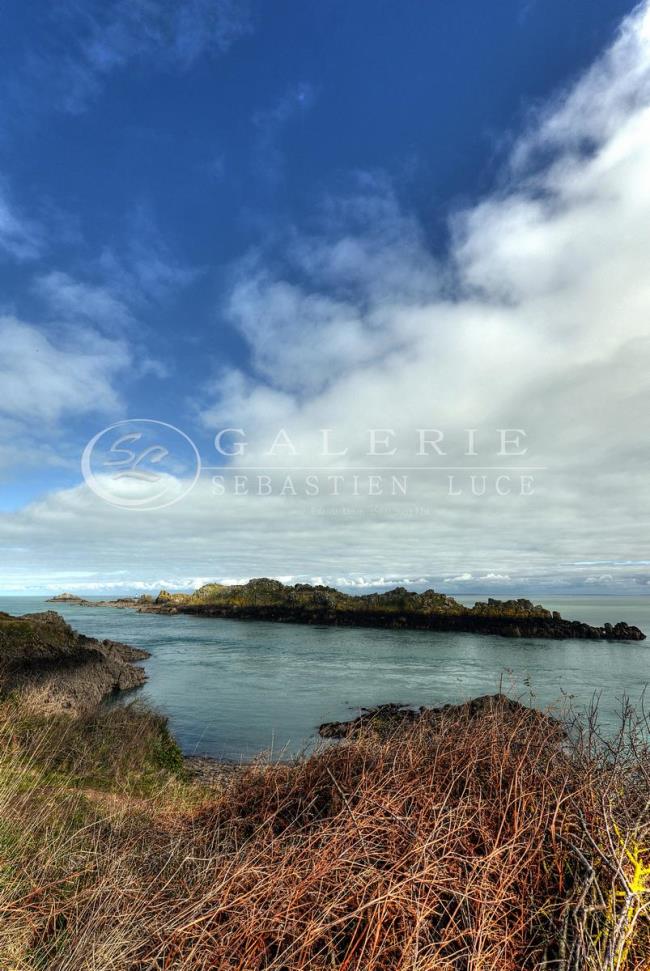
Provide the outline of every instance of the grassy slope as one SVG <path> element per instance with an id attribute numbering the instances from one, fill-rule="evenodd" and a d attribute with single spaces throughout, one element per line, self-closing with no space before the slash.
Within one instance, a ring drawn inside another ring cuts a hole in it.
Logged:
<path id="1" fill-rule="evenodd" d="M 5 707 L 0 734 L 0 968 L 4 971 L 132 971 L 221 969 L 293 971 L 422 971 L 538 968 L 597 969 L 646 968 L 650 952 L 648 920 L 650 756 L 632 731 L 613 748 L 598 745 L 591 732 L 567 746 L 541 719 L 499 705 L 477 718 L 454 710 L 434 731 L 422 722 L 387 733 L 368 733 L 292 765 L 255 765 L 241 772 L 222 790 L 202 790 L 183 779 L 180 757 L 160 718 L 139 708 L 117 709 L 79 720 L 45 721 L 24 712 L 16 702 Z"/>

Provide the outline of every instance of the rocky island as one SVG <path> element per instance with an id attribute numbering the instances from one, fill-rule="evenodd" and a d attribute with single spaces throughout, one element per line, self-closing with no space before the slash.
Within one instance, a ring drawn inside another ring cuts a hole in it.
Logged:
<path id="1" fill-rule="evenodd" d="M 0 612 L 0 697 L 17 691 L 27 700 L 34 700 L 38 709 L 42 711 L 79 713 L 91 710 L 108 694 L 138 687 L 145 682 L 144 670 L 132 663 L 149 657 L 148 652 L 109 640 L 99 641 L 76 632 L 54 610 L 41 613 L 14 616 Z"/>
<path id="2" fill-rule="evenodd" d="M 129 609 L 144 607 L 155 604 L 154 598 L 149 595 L 142 595 L 138 597 L 127 597 L 110 600 L 92 600 L 66 592 L 47 599 L 47 602 L 67 605 L 93 607 L 109 607 L 116 608 Z"/>
<path id="3" fill-rule="evenodd" d="M 64 595 L 69 602 L 99 606 L 129 607 L 139 611 L 169 614 L 181 613 L 209 617 L 332 626 L 348 626 L 456 632 L 499 635 L 512 638 L 581 639 L 620 641 L 641 641 L 646 635 L 637 627 L 622 621 L 597 627 L 583 622 L 564 619 L 557 611 L 551 611 L 526 599 L 498 600 L 491 598 L 468 607 L 449 596 L 429 589 L 420 594 L 400 587 L 381 594 L 351 595 L 326 586 L 304 584 L 286 585 L 276 580 L 262 578 L 236 585 L 208 584 L 191 593 L 172 593 L 162 590 L 154 600 L 148 596 L 90 603 L 70 594 Z"/>

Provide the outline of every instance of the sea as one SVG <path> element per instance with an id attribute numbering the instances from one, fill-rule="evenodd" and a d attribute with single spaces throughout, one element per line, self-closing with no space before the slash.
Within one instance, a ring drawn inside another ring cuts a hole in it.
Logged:
<path id="1" fill-rule="evenodd" d="M 76 630 L 100 639 L 109 638 L 147 649 L 152 655 L 144 664 L 148 678 L 146 686 L 120 698 L 119 704 L 142 700 L 165 714 L 184 753 L 247 761 L 262 753 L 280 760 L 312 749 L 317 743 L 319 723 L 353 717 L 363 708 L 387 702 L 417 705 L 441 705 L 499 691 L 533 706 L 583 714 L 596 703 L 600 727 L 607 733 L 615 732 L 626 699 L 642 712 L 650 673 L 650 640 L 631 643 L 572 640 L 513 639 L 475 634 L 323 627 L 138 613 L 134 610 L 47 603 L 44 597 L 0 597 L 0 609 L 14 615 L 56 608 Z M 624 620 L 650 634 L 650 597 L 592 597 L 546 597 L 543 604 L 567 617 L 595 624 Z M 469 604 L 482 597 L 457 598 Z"/>

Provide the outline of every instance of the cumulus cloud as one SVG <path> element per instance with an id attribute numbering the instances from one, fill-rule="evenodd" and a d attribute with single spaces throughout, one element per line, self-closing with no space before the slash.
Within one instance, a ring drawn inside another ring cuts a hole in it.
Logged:
<path id="1" fill-rule="evenodd" d="M 78 467 L 77 451 L 66 432 L 67 422 L 75 422 L 87 415 L 117 416 L 123 413 L 125 406 L 123 392 L 126 382 L 148 374 L 164 379 L 168 373 L 164 364 L 151 356 L 143 340 L 144 330 L 127 303 L 109 287 L 80 281 L 61 271 L 52 271 L 35 278 L 33 290 L 42 303 L 41 320 L 27 321 L 14 315 L 0 316 L 0 341 L 3 347 L 0 362 L 0 414 L 6 421 L 0 423 L 0 448 L 9 468 L 37 464 L 36 455 L 43 465 L 69 464 L 72 450 Z M 57 434 L 57 452 L 50 439 L 53 429 Z"/>
<path id="2" fill-rule="evenodd" d="M 360 180 L 359 193 L 349 198 L 329 201 L 322 216 L 327 229 L 326 235 L 305 236 L 294 232 L 285 246 L 286 274 L 282 275 L 258 253 L 251 254 L 241 265 L 226 307 L 227 316 L 249 343 L 254 371 L 278 390 L 312 397 L 342 376 L 376 362 L 385 361 L 390 352 L 408 351 L 413 335 L 413 324 L 402 311 L 415 300 L 423 301 L 441 286 L 435 263 L 425 250 L 421 229 L 413 218 L 402 213 L 386 180 L 365 177 Z"/>
<path id="3" fill-rule="evenodd" d="M 87 415 L 121 415 L 125 406 L 123 391 L 127 382 L 149 374 L 163 379 L 169 374 L 165 363 L 151 355 L 150 330 L 146 322 L 151 310 L 175 291 L 179 294 L 196 277 L 196 271 L 178 262 L 146 209 L 138 208 L 133 215 L 123 248 L 106 249 L 99 258 L 77 266 L 77 276 L 57 268 L 39 272 L 32 279 L 29 295 L 38 299 L 29 321 L 13 313 L 0 318 L 0 340 L 2 347 L 0 362 L 0 453 L 6 478 L 27 467 L 61 465 L 78 465 L 78 442 L 74 447 L 67 423 L 74 427 Z M 20 255 L 38 255 L 35 236 L 32 250 L 27 248 L 27 234 Z M 2 247 L 2 208 L 0 196 L 0 251 Z M 55 448 L 50 437 L 54 431 L 57 439 Z M 17 228 L 11 239 L 19 239 Z"/>
<path id="4" fill-rule="evenodd" d="M 58 340 L 38 327 L 9 316 L 0 317 L 0 343 L 2 347 L 0 362 L 0 384 L 2 391 L 0 402 L 0 414 L 16 419 L 43 420 L 49 424 L 57 421 L 66 415 L 90 412 L 108 413 L 120 408 L 120 399 L 112 383 L 115 375 L 130 364 L 130 355 L 127 346 L 121 341 L 109 340 L 87 329 L 69 330 L 60 334 Z"/>

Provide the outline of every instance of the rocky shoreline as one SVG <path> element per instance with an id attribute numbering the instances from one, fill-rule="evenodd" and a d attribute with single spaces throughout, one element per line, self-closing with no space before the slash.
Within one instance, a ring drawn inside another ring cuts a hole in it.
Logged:
<path id="1" fill-rule="evenodd" d="M 29 704 L 41 711 L 50 713 L 63 712 L 77 714 L 91 710 L 112 693 L 138 688 L 146 682 L 145 671 L 135 663 L 150 656 L 148 652 L 111 640 L 97 640 L 75 632 L 54 610 L 18 616 L 0 613 L 0 696 L 19 692 Z"/>
<path id="2" fill-rule="evenodd" d="M 146 673 L 135 663 L 150 657 L 149 652 L 110 640 L 97 640 L 74 631 L 57 612 L 46 612 L 14 616 L 0 611 L 0 700 L 16 694 L 25 708 L 39 715 L 51 716 L 66 715 L 74 718 L 92 713 L 111 695 L 135 689 L 146 683 Z M 246 764 L 202 755 L 182 755 L 187 778 L 206 786 L 223 786 L 238 772 L 244 768 Z M 81 598 L 68 595 L 57 602 L 83 602 Z"/>
<path id="3" fill-rule="evenodd" d="M 212 785 L 222 786 L 226 784 L 238 773 L 245 769 L 249 763 L 243 762 L 236 762 L 211 756 L 197 755 L 183 755 L 183 761 L 185 770 L 189 778 L 203 785 Z"/>
<path id="4" fill-rule="evenodd" d="M 327 626 L 341 626 L 457 632 L 496 635 L 513 638 L 576 639 L 619 641 L 641 641 L 646 636 L 639 628 L 622 621 L 597 627 L 583 622 L 565 619 L 558 613 L 524 599 L 502 601 L 491 598 L 467 608 L 451 597 L 430 590 L 418 594 L 400 587 L 382 594 L 349 595 L 330 587 L 299 584 L 288 586 L 274 580 L 262 578 L 236 585 L 207 584 L 191 594 L 161 591 L 155 599 L 147 595 L 110 601 L 89 601 L 71 594 L 62 594 L 51 601 L 86 606 L 102 606 L 173 615 L 182 614 L 230 619 Z"/>

